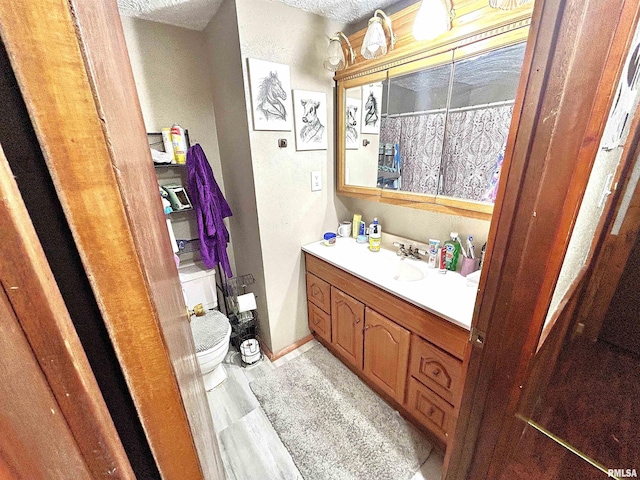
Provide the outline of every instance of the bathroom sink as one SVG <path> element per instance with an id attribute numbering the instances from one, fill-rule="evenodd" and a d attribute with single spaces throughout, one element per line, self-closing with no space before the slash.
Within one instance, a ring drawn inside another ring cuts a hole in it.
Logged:
<path id="1" fill-rule="evenodd" d="M 400 259 L 402 260 L 398 260 L 397 265 L 393 268 L 389 270 L 391 278 L 397 281 L 404 282 L 410 282 L 422 280 L 425 276 L 423 271 L 415 265 L 411 263 L 411 260 Z"/>

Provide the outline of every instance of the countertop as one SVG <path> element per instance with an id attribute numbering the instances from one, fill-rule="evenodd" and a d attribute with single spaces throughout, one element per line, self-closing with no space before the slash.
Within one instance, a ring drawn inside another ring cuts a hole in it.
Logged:
<path id="1" fill-rule="evenodd" d="M 441 273 L 428 267 L 426 262 L 398 257 L 395 252 L 383 248 L 378 252 L 370 252 L 367 244 L 358 244 L 355 239 L 338 237 L 335 245 L 327 246 L 321 241 L 302 246 L 302 250 L 386 291 L 439 316 L 469 331 L 477 293 L 477 284 L 468 287 L 467 279 L 456 272 Z M 394 279 L 401 262 L 408 262 L 411 266 L 419 269 L 424 275 L 424 279 L 412 281 L 401 281 Z"/>

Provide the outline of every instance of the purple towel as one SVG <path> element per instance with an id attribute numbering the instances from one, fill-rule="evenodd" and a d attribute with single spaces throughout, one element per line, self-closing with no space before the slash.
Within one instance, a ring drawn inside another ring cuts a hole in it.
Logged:
<path id="1" fill-rule="evenodd" d="M 222 219 L 232 216 L 232 212 L 221 191 L 214 177 L 213 172 L 200 145 L 196 144 L 187 150 L 188 191 L 197 216 L 202 258 L 204 265 L 208 268 L 213 268 L 219 264 L 228 278 L 233 277 L 226 249 L 229 239 L 229 233 Z"/>

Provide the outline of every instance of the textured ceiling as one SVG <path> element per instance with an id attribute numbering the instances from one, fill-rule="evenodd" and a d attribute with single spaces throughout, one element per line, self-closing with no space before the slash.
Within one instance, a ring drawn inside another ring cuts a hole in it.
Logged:
<path id="1" fill-rule="evenodd" d="M 195 30 L 203 30 L 207 25 L 216 12 L 223 0 L 118 0 L 119 12 L 124 16 L 139 18 L 178 26 Z M 345 23 L 351 23 L 360 20 L 369 15 L 377 8 L 385 8 L 399 0 L 278 0 L 282 3 L 325 17 Z"/>

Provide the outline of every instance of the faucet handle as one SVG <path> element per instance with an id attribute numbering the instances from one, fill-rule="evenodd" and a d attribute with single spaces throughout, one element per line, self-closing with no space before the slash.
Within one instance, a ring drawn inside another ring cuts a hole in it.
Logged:
<path id="1" fill-rule="evenodd" d="M 417 248 L 414 250 L 420 255 L 424 256 L 428 254 L 428 252 L 424 250 Z"/>
<path id="2" fill-rule="evenodd" d="M 399 256 L 407 256 L 407 253 L 405 249 L 405 245 L 399 242 L 393 242 L 393 246 L 395 246 L 399 250 L 395 253 Z"/>

